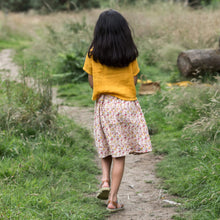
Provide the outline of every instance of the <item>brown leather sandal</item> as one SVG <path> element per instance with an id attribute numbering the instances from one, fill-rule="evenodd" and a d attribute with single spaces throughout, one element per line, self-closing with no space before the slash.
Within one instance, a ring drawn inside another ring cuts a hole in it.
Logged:
<path id="1" fill-rule="evenodd" d="M 120 211 L 124 209 L 124 205 L 122 204 L 121 203 L 120 207 L 116 207 L 118 206 L 118 201 L 115 202 L 110 200 L 109 199 L 108 204 L 106 209 L 110 212 L 115 212 Z M 108 205 L 111 203 L 115 208 L 108 208 Z"/>
<path id="2" fill-rule="evenodd" d="M 110 192 L 110 187 L 102 187 L 104 183 L 104 182 L 108 182 L 109 184 L 109 180 L 102 180 L 101 185 L 100 183 L 100 188 L 98 192 L 96 197 L 101 200 L 107 200 Z"/>

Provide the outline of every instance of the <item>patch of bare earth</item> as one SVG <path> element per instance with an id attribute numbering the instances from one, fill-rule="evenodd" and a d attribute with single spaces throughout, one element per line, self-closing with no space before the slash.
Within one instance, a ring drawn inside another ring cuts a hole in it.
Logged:
<path id="1" fill-rule="evenodd" d="M 161 160 L 161 156 L 156 156 L 152 153 L 141 155 L 130 155 L 126 157 L 126 166 L 124 175 L 119 192 L 119 199 L 125 206 L 125 210 L 111 215 L 105 219 L 112 220 L 170 220 L 173 215 L 177 214 L 176 210 L 176 206 L 172 206 L 163 200 L 167 200 L 171 201 L 175 198 L 170 196 L 161 188 L 161 180 L 156 177 L 155 170 L 156 164 Z M 53 103 L 58 105 L 58 110 L 60 114 L 63 114 L 72 119 L 79 125 L 88 129 L 92 135 L 93 119 L 93 109 L 87 108 L 63 106 L 61 99 L 57 98 L 55 88 L 53 91 Z M 7 79 L 18 80 L 19 68 L 12 61 L 13 50 L 2 50 L 0 53 L 0 73 L 2 80 Z"/>

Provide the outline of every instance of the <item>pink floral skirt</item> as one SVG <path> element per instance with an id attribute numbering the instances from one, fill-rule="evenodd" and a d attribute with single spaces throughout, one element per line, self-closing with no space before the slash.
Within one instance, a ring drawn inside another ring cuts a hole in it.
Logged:
<path id="1" fill-rule="evenodd" d="M 152 148 L 149 134 L 145 119 L 140 106 L 138 100 L 132 101 L 125 101 L 109 95 L 101 95 L 99 99 L 96 101 L 95 108 L 94 131 L 95 142 L 98 152 L 100 158 L 104 158 L 110 155 L 113 157 L 121 157 L 131 153 L 135 154 L 146 153 L 152 151 Z"/>

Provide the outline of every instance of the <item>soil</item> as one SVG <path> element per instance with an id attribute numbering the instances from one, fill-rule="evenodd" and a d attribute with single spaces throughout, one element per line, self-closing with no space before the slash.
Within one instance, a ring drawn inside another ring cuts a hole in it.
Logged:
<path id="1" fill-rule="evenodd" d="M 155 170 L 157 163 L 162 159 L 161 156 L 156 156 L 152 153 L 147 154 L 139 155 L 130 155 L 126 157 L 126 164 L 125 171 L 119 192 L 118 198 L 125 206 L 125 210 L 111 215 L 105 219 L 110 220 L 170 220 L 173 215 L 178 214 L 176 210 L 176 205 L 171 205 L 163 200 L 173 201 L 175 198 L 167 194 L 166 190 L 163 189 L 161 185 L 161 179 L 157 178 Z M 93 108 L 88 108 L 64 106 L 62 104 L 62 99 L 57 98 L 57 94 L 56 89 L 53 89 L 53 103 L 57 105 L 59 113 L 67 116 L 75 121 L 79 125 L 88 129 L 92 135 L 93 119 Z M 14 63 L 12 59 L 14 51 L 10 49 L 0 51 L 0 75 L 3 80 L 7 79 L 19 81 L 19 67 Z M 31 87 L 33 83 L 28 83 Z M 28 81 L 33 82 L 33 80 Z"/>

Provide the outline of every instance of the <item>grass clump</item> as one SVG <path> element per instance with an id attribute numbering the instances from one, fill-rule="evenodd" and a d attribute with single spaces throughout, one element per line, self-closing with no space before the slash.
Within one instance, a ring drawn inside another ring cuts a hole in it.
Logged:
<path id="1" fill-rule="evenodd" d="M 220 198 L 220 181 L 219 177 L 220 169 L 219 163 L 220 153 L 220 138 L 219 134 L 220 116 L 220 98 L 219 94 L 220 88 L 220 81 L 218 80 L 213 86 L 197 85 L 188 88 L 174 89 L 149 97 L 140 97 L 140 101 L 144 112 L 146 111 L 146 116 L 149 128 L 153 128 L 156 134 L 152 135 L 152 141 L 154 145 L 154 152 L 158 154 L 164 154 L 164 159 L 158 165 L 157 171 L 159 176 L 164 178 L 164 186 L 169 192 L 182 198 L 182 207 L 185 211 L 185 219 L 205 219 L 218 219 L 220 215 L 220 208 L 219 204 Z"/>
<path id="2" fill-rule="evenodd" d="M 93 195 L 97 185 L 97 181 L 96 176 L 99 172 L 93 160 L 95 152 L 93 146 L 93 141 L 89 134 L 89 132 L 77 126 L 71 121 L 63 117 L 58 116 L 51 103 L 50 88 L 50 83 L 44 80 L 48 89 L 45 89 L 45 85 L 39 87 L 39 90 L 27 88 L 26 84 L 5 81 L 0 83 L 0 186 L 1 190 L 0 197 L 0 215 L 2 219 L 103 219 L 106 213 L 103 210 L 102 205 Z"/>
<path id="3" fill-rule="evenodd" d="M 0 115 L 0 126 L 1 130 L 5 130 L 8 132 L 13 131 L 13 133 L 17 132 L 18 134 L 29 135 L 34 135 L 45 130 L 49 129 L 53 127 L 54 120 L 56 117 L 56 111 L 52 107 L 52 95 L 51 86 L 48 80 L 44 80 L 44 84 L 38 84 L 35 90 L 28 88 L 25 80 L 25 77 L 23 83 L 17 84 L 11 82 L 7 80 L 1 83 L 0 93 L 2 96 L 0 103 L 1 112 Z"/>

